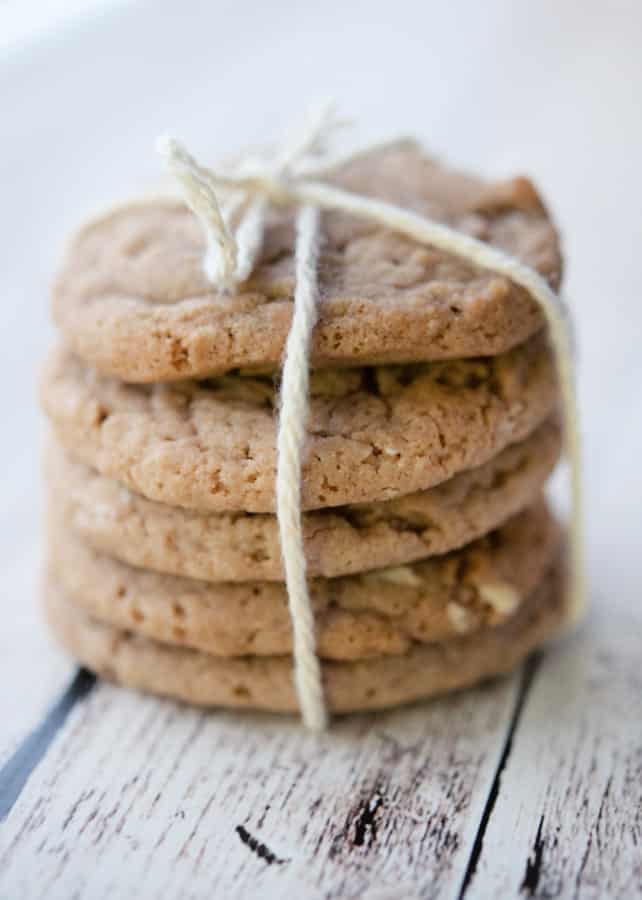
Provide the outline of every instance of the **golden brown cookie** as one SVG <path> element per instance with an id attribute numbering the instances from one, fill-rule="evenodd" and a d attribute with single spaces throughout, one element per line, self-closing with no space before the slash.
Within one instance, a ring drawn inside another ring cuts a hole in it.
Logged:
<path id="1" fill-rule="evenodd" d="M 396 566 L 455 549 L 493 530 L 536 499 L 560 454 L 561 438 L 559 424 L 550 419 L 523 441 L 511 445 L 483 465 L 459 474 L 426 491 L 411 494 L 389 501 L 316 511 L 303 515 L 308 575 L 330 578 L 361 572 L 373 567 Z M 210 581 L 283 580 L 280 545 L 276 518 L 270 514 L 201 513 L 150 501 L 71 458 L 53 441 L 45 457 L 50 504 L 65 527 L 83 538 L 93 549 L 135 566 Z"/>
<path id="2" fill-rule="evenodd" d="M 290 326 L 293 294 L 293 213 L 287 210 L 272 213 L 259 263 L 251 278 L 231 297 L 215 292 L 203 274 L 204 240 L 199 223 L 182 202 L 168 198 L 124 205 L 85 225 L 70 246 L 53 292 L 53 316 L 76 354 L 101 372 L 137 383 L 216 375 L 237 367 L 275 367 L 279 363 Z M 447 253 L 414 242 L 368 221 L 328 212 L 322 217 L 322 248 L 319 266 L 320 318 L 313 340 L 312 364 L 319 367 L 468 357 L 501 353 L 525 340 L 544 325 L 541 313 L 526 291 L 502 276 L 478 268 Z M 492 183 L 447 168 L 426 157 L 416 142 L 402 141 L 361 157 L 329 180 L 351 191 L 388 200 L 496 245 L 540 272 L 555 289 L 559 286 L 561 267 L 558 235 L 533 185 L 525 177 Z"/>
<path id="3" fill-rule="evenodd" d="M 195 650 L 170 646 L 94 620 L 67 599 L 62 589 L 51 579 L 46 588 L 46 605 L 50 624 L 62 645 L 83 665 L 103 676 L 133 688 L 144 690 L 203 706 L 241 707 L 294 713 L 298 708 L 293 685 L 291 656 L 224 659 Z M 551 568 L 517 614 L 500 627 L 490 627 L 471 635 L 431 645 L 415 644 L 404 654 L 351 662 L 323 662 L 322 673 L 327 705 L 335 713 L 394 706 L 452 691 L 510 671 L 534 649 L 549 639 L 563 623 L 565 612 L 563 565 L 559 562 Z"/>
<path id="4" fill-rule="evenodd" d="M 545 337 L 539 335 L 504 355 L 479 359 L 314 372 L 311 381 L 308 438 L 303 466 L 302 505 L 306 509 L 384 500 L 432 487 L 463 470 L 482 465 L 507 446 L 522 439 L 553 413 L 557 400 L 555 365 Z M 67 351 L 62 348 L 52 353 L 42 381 L 42 401 L 60 443 L 93 468 L 152 500 L 205 511 L 273 512 L 276 465 L 276 387 L 270 378 L 231 376 L 200 382 L 187 381 L 171 385 L 131 385 L 98 376 Z"/>
<path id="5" fill-rule="evenodd" d="M 316 614 L 320 656 L 330 659 L 359 659 L 407 652 L 414 642 L 437 642 L 507 621 L 533 591 L 560 550 L 559 529 L 541 501 L 489 535 L 455 552 L 405 566 L 381 569 L 337 579 L 313 579 L 310 584 L 311 601 Z M 50 543 L 50 569 L 70 600 L 94 618 L 160 641 L 193 647 L 218 656 L 279 655 L 291 653 L 291 630 L 286 587 L 279 582 L 211 583 L 137 569 L 95 552 L 61 526 L 53 510 Z"/>

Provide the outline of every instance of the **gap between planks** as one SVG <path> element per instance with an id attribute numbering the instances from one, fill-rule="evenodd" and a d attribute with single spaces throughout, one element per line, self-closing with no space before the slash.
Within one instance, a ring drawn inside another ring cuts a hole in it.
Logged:
<path id="1" fill-rule="evenodd" d="M 520 689 L 516 701 L 511 721 L 509 726 L 503 751 L 491 785 L 487 801 L 483 811 L 462 884 L 458 900 L 464 900 L 472 880 L 476 873 L 478 864 L 483 850 L 484 840 L 499 793 L 502 776 L 507 764 L 512 749 L 514 736 L 518 727 L 524 708 L 542 659 L 543 653 L 539 651 L 534 653 L 526 662 L 522 669 Z"/>
<path id="2" fill-rule="evenodd" d="M 592 613 L 579 635 L 550 649 L 531 689 L 502 776 L 502 786 L 484 837 L 484 851 L 470 880 L 467 899 L 493 897 L 548 898 L 555 897 L 588 900 L 642 897 L 642 611 L 636 603 L 618 607 L 613 597 L 594 604 Z"/>
<path id="3" fill-rule="evenodd" d="M 6 818 L 20 795 L 27 781 L 40 762 L 45 756 L 58 731 L 62 728 L 70 712 L 77 703 L 86 697 L 96 683 L 96 676 L 84 669 L 79 669 L 69 685 L 35 728 L 22 742 L 7 762 L 0 768 L 0 823 Z"/>

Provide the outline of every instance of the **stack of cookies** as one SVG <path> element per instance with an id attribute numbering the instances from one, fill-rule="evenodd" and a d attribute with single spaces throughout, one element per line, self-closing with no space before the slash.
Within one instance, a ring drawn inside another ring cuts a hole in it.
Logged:
<path id="1" fill-rule="evenodd" d="M 292 316 L 294 286 L 294 211 L 271 210 L 260 259 L 249 279 L 233 295 L 215 292 L 203 272 L 204 239 L 197 219 L 179 199 L 159 198 L 124 205 L 87 224 L 73 240 L 54 288 L 54 315 L 64 340 L 47 361 L 41 397 L 54 434 L 46 455 L 49 516 L 48 617 L 59 639 L 84 666 L 127 685 L 206 705 L 297 710 L 292 671 L 292 634 L 275 511 L 276 443 L 280 363 Z M 320 319 L 315 331 L 302 489 L 307 568 L 327 705 L 341 712 L 394 705 L 469 685 L 512 668 L 553 633 L 565 616 L 562 540 L 542 493 L 561 450 L 555 363 L 538 306 L 522 287 L 459 259 L 342 212 L 324 212 L 318 273 Z M 353 192 L 387 200 L 494 244 L 531 266 L 558 288 L 561 266 L 557 234 L 532 184 L 523 177 L 494 184 L 442 167 L 406 140 L 362 156 L 327 179 Z"/>

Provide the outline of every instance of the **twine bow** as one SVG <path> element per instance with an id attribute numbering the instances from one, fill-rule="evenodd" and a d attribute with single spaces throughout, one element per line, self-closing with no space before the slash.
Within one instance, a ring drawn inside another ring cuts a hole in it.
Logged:
<path id="1" fill-rule="evenodd" d="M 232 172 L 216 173 L 200 165 L 179 142 L 170 137 L 160 137 L 156 148 L 163 158 L 168 169 L 180 184 L 184 200 L 201 221 L 206 237 L 207 247 L 204 259 L 204 269 L 209 280 L 222 290 L 232 291 L 251 274 L 261 247 L 264 224 L 269 203 L 286 204 L 297 200 L 296 186 L 299 179 L 327 172 L 327 163 L 319 167 L 319 160 L 327 158 L 329 138 L 336 130 L 346 124 L 335 115 L 334 108 L 328 104 L 313 117 L 302 132 L 293 136 L 274 160 L 267 157 L 246 158 Z M 236 234 L 231 233 L 230 220 L 242 211 Z M 221 207 L 216 193 L 226 196 L 227 202 Z"/>

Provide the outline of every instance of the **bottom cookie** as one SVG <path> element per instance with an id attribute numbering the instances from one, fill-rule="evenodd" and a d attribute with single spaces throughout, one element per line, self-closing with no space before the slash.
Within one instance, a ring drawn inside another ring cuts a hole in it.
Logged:
<path id="1" fill-rule="evenodd" d="M 262 709 L 277 712 L 297 712 L 298 706 L 292 678 L 292 657 L 221 659 L 199 651 L 166 645 L 96 622 L 71 604 L 53 581 L 47 583 L 45 600 L 50 624 L 60 642 L 79 662 L 98 674 L 129 687 L 163 695 L 197 705 Z M 532 651 L 552 637 L 564 620 L 564 567 L 561 559 L 551 568 L 517 615 L 504 625 L 484 630 L 478 634 L 431 645 L 417 645 L 404 655 L 352 662 L 324 662 L 322 666 L 326 703 L 331 711 L 342 713 L 395 706 L 457 690 L 510 671 Z"/>

